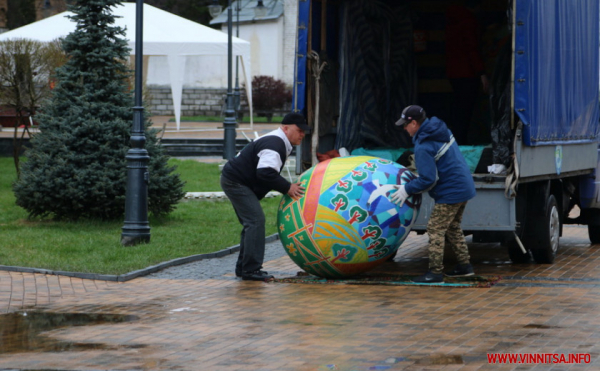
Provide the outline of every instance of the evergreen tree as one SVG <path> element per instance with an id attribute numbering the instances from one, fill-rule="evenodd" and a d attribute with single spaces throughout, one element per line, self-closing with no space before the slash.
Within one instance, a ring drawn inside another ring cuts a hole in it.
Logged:
<path id="1" fill-rule="evenodd" d="M 56 71 L 57 84 L 49 101 L 43 105 L 36 118 L 40 124 L 40 132 L 31 139 L 31 149 L 26 152 L 27 161 L 23 163 L 20 177 L 13 187 L 18 205 L 26 209 L 31 217 L 40 216 L 52 216 L 58 219 L 98 218 L 103 219 L 116 219 L 124 216 L 126 181 L 126 154 L 129 147 L 130 130 L 133 120 L 133 96 L 128 81 L 131 73 L 124 62 L 129 52 L 122 28 L 114 26 L 114 17 L 110 8 L 120 5 L 120 0 L 77 0 L 70 9 L 75 15 L 70 18 L 77 23 L 76 30 L 67 36 L 63 42 L 63 48 L 69 60 Z M 167 164 L 167 157 L 157 144 L 156 131 L 150 130 L 147 122 L 146 134 L 147 138 L 146 147 L 150 156 L 149 171 L 148 210 L 156 215 L 170 212 L 183 195 L 183 183 Z"/>

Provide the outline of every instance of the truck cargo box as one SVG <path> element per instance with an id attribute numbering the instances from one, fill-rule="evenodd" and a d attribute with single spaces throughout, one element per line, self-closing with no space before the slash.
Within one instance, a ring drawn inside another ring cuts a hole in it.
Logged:
<path id="1" fill-rule="evenodd" d="M 474 240 L 496 241 L 506 245 L 511 259 L 516 262 L 526 261 L 530 255 L 540 264 L 554 261 L 563 224 L 587 224 L 591 243 L 600 243 L 600 185 L 596 177 L 600 170 L 599 150 L 600 90 L 600 3 L 596 0 L 483 0 L 479 19 L 485 28 L 482 41 L 486 73 L 492 77 L 491 97 L 481 93 L 470 121 L 469 144 L 487 146 L 492 152 L 491 160 L 482 156 L 478 168 L 485 168 L 499 160 L 508 167 L 507 173 L 489 174 L 480 171 L 473 174 L 478 195 L 467 204 L 462 225 L 465 232 L 474 234 Z M 293 110 L 303 113 L 314 128 L 318 128 L 318 146 L 304 140 L 299 152 L 298 173 L 311 166 L 311 153 L 344 148 L 351 152 L 359 149 L 410 148 L 413 142 L 405 132 L 394 125 L 404 107 L 416 103 L 424 107 L 429 117 L 436 116 L 444 120 L 453 131 L 457 129 L 456 102 L 445 68 L 447 54 L 445 25 L 449 9 L 461 1 L 405 0 L 306 0 L 299 3 L 296 73 L 293 90 Z M 413 230 L 425 232 L 433 200 L 425 195 L 420 214 Z"/>

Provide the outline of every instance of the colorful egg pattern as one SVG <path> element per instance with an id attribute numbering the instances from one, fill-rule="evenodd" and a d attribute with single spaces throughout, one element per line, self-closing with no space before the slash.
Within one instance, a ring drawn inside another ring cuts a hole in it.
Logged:
<path id="1" fill-rule="evenodd" d="M 382 263 L 395 252 L 406 238 L 417 218 L 421 200 L 420 194 L 408 198 L 401 208 L 388 198 L 396 190 L 393 186 L 406 183 L 417 177 L 404 167 L 393 161 L 367 156 L 352 156 L 331 159 L 320 163 L 300 175 L 299 180 L 306 189 L 305 195 L 297 199 L 284 195 L 279 207 L 277 221 L 279 235 L 285 250 L 293 261 L 301 268 L 311 274 L 326 278 L 339 278 L 351 276 L 367 271 Z"/>

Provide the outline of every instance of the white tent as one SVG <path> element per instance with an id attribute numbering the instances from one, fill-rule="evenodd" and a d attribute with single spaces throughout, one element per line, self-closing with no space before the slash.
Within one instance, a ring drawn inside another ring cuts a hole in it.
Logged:
<path id="1" fill-rule="evenodd" d="M 175 117 L 178 131 L 180 127 L 182 88 L 186 61 L 186 56 L 207 55 L 228 55 L 228 45 L 227 34 L 191 21 L 159 9 L 150 5 L 144 4 L 143 13 L 143 51 L 145 56 L 167 56 Z M 56 15 L 10 31 L 0 34 L 0 40 L 17 39 L 29 39 L 47 42 L 63 37 L 75 30 L 76 23 L 67 18 L 72 12 L 64 12 Z M 124 3 L 113 9 L 113 13 L 116 17 L 115 25 L 126 28 L 126 35 L 132 55 L 135 53 L 136 3 Z M 250 117 L 252 117 L 252 103 L 250 69 L 250 43 L 244 40 L 233 37 L 232 48 L 234 56 L 241 56 L 243 72 L 250 111 Z"/>

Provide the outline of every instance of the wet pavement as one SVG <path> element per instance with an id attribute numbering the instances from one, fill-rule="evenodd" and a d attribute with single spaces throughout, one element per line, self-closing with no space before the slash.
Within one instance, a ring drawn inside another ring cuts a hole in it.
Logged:
<path id="1" fill-rule="evenodd" d="M 174 370 L 207 371 L 334 370 L 355 371 L 378 370 L 600 370 L 600 245 L 590 245 L 585 226 L 565 226 L 556 262 L 552 265 L 512 264 L 503 248 L 496 244 L 468 243 L 477 275 L 501 278 L 493 287 L 479 288 L 368 285 L 345 285 L 253 282 L 240 280 L 232 274 L 237 253 L 216 259 L 203 260 L 167 269 L 122 283 L 34 273 L 0 271 L 0 370 Z M 427 269 L 427 237 L 413 232 L 402 245 L 394 261 L 383 264 L 376 271 L 418 275 Z M 268 243 L 264 268 L 279 278 L 297 275 L 300 270 L 287 256 L 280 241 Z M 212 123 L 202 135 L 223 135 Z M 451 252 L 446 252 L 446 264 L 449 269 L 455 263 Z M 182 127 L 197 130 L 202 126 L 182 123 Z M 510 360 L 490 357 L 507 355 L 518 357 Z M 273 126 L 258 126 L 259 135 Z M 582 363 L 556 363 L 570 358 Z"/>
<path id="2" fill-rule="evenodd" d="M 469 243 L 476 274 L 503 277 L 491 288 L 448 288 L 444 287 L 267 283 L 238 280 L 232 273 L 236 254 L 223 258 L 200 261 L 168 269 L 123 283 L 87 280 L 48 275 L 0 271 L 0 308 L 5 315 L 0 320 L 4 324 L 26 313 L 35 320 L 31 326 L 2 326 L 0 370 L 438 370 L 598 370 L 600 366 L 600 246 L 590 245 L 585 227 L 566 226 L 556 261 L 554 265 L 512 264 L 503 248 L 494 244 Z M 420 274 L 427 268 L 426 250 L 427 238 L 411 233 L 393 262 L 385 263 L 378 271 Z M 268 244 L 265 269 L 277 277 L 293 276 L 300 270 L 286 255 L 279 241 Z M 565 356 L 580 356 L 582 364 L 516 363 L 490 363 L 487 357 L 501 354 Z M 62 327 L 56 316 L 74 319 L 79 314 L 81 323 L 65 322 Z M 452 254 L 448 252 L 446 262 L 449 268 L 453 263 Z M 26 331 L 18 336 L 11 336 L 11 332 Z"/>

